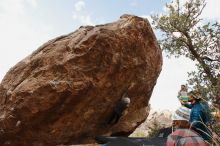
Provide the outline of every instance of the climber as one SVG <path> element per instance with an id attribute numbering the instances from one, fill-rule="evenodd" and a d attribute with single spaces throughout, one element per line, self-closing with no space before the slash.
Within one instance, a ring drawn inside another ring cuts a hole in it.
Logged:
<path id="1" fill-rule="evenodd" d="M 186 107 L 190 109 L 191 109 L 190 118 L 189 122 L 190 122 L 192 129 L 201 135 L 203 139 L 209 142 L 211 142 L 212 136 L 212 134 L 208 127 L 207 127 L 209 122 L 211 121 L 211 114 L 208 106 L 206 103 L 202 103 L 201 100 L 202 98 L 199 92 L 192 91 L 187 95 L 189 95 L 189 99 L 188 101 L 192 104 L 182 104 Z"/>
<path id="2" fill-rule="evenodd" d="M 119 100 L 114 109 L 114 110 L 107 123 L 109 124 L 113 124 L 113 125 L 117 123 L 120 118 L 125 112 L 125 111 L 129 106 L 130 102 L 130 98 L 124 94 L 120 100 Z"/>
<path id="3" fill-rule="evenodd" d="M 187 96 L 188 92 L 187 85 L 182 84 L 181 87 L 180 91 L 178 92 L 178 96 L 177 96 L 180 102 L 182 103 L 186 103 L 188 100 L 188 94 Z"/>
<path id="4" fill-rule="evenodd" d="M 188 128 L 190 128 L 189 118 L 190 116 L 190 110 L 187 108 L 183 106 L 179 107 L 172 116 L 173 126 L 174 130 L 168 137 L 167 142 L 167 146 L 186 146 L 184 145 L 191 146 L 197 146 L 195 145 L 204 146 L 208 146 L 208 145 L 204 140 L 204 139 L 197 134 L 194 130 Z"/>

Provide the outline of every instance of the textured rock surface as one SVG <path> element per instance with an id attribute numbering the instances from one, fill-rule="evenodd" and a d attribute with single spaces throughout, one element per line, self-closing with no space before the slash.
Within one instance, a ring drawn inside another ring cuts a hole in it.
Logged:
<path id="1" fill-rule="evenodd" d="M 110 135 L 115 135 L 119 134 L 128 135 L 142 122 L 146 119 L 148 115 L 147 106 L 158 76 L 161 70 L 162 62 L 162 56 L 161 51 L 154 34 L 147 20 L 134 16 L 124 15 L 116 22 L 103 25 L 81 27 L 74 32 L 67 35 L 56 38 L 46 43 L 26 58 L 9 70 L 0 85 L 0 145 L 49 145 L 83 143 L 91 142 L 94 136 L 103 134 Z M 116 103 L 127 89 L 128 94 L 131 99 L 131 103 L 127 113 L 120 119 L 119 123 L 113 126 L 107 126 L 103 124 L 110 115 Z"/>

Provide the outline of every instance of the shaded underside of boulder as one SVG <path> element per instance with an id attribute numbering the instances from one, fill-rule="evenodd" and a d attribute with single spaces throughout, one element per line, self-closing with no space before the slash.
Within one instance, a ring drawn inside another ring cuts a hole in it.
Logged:
<path id="1" fill-rule="evenodd" d="M 128 15 L 122 15 L 118 21 L 103 25 L 81 27 L 74 32 L 54 39 L 47 42 L 30 55 L 18 63 L 12 68 L 8 72 L 0 84 L 0 145 L 8 144 L 15 145 L 54 145 L 63 144 L 86 143 L 90 142 L 97 135 L 128 135 L 134 131 L 136 127 L 144 121 L 148 115 L 148 103 L 162 66 L 162 56 L 161 51 L 151 27 L 147 20 L 136 16 Z M 104 124 L 111 114 L 117 102 L 125 92 L 126 92 L 131 99 L 131 103 L 126 113 L 119 121 L 116 125 L 108 125 Z"/>

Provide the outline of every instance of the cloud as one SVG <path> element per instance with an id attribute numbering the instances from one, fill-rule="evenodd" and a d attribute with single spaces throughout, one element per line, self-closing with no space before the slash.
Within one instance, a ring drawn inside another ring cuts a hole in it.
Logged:
<path id="1" fill-rule="evenodd" d="M 77 2 L 76 2 L 74 6 L 74 7 L 76 11 L 81 11 L 84 7 L 85 9 L 85 2 L 81 0 Z"/>
<path id="2" fill-rule="evenodd" d="M 89 14 L 85 15 L 82 15 L 78 13 L 73 12 L 73 17 L 71 17 L 75 20 L 80 22 L 80 24 L 85 25 L 94 25 L 95 23 L 91 20 L 91 16 Z"/>
<path id="3" fill-rule="evenodd" d="M 6 73 L 9 69 L 9 68 L 13 66 L 19 61 L 28 55 L 32 53 L 33 50 L 38 49 L 34 47 L 41 45 L 44 41 L 49 39 L 49 33 L 50 28 L 41 23 L 32 22 L 29 15 L 26 12 L 27 0 L 2 0 L 0 4 L 0 35 L 1 45 L 0 52 L 1 50 L 0 57 L 0 81 Z M 29 5 L 34 8 L 38 7 L 36 1 L 31 1 L 29 0 Z M 41 35 L 44 34 L 43 36 Z"/>
<path id="4" fill-rule="evenodd" d="M 32 7 L 37 8 L 37 0 L 26 0 L 26 2 L 30 4 Z"/>
<path id="5" fill-rule="evenodd" d="M 152 24 L 153 20 L 150 15 L 142 15 L 139 17 L 146 18 L 150 23 L 151 24 Z"/>
<path id="6" fill-rule="evenodd" d="M 151 104 L 154 109 L 170 109 L 175 110 L 178 106 L 179 108 L 180 104 L 177 98 L 177 92 L 179 91 L 181 83 L 182 84 L 186 84 L 186 80 L 188 79 L 187 72 L 193 71 L 195 70 L 195 66 L 194 62 L 193 62 L 187 58 L 181 57 L 177 59 L 172 57 L 169 60 L 166 56 L 165 58 L 166 53 L 163 53 L 163 62 L 162 71 L 158 79 L 151 98 L 150 101 Z M 167 103 L 165 104 L 160 104 L 162 103 Z"/>
<path id="7" fill-rule="evenodd" d="M 35 8 L 37 7 L 37 0 L 1 0 L 0 7 L 0 16 L 7 13 L 7 14 L 15 16 L 15 15 L 19 16 L 17 15 L 24 15 L 24 8 L 25 4 L 29 4 L 31 6 Z"/>
<path id="8" fill-rule="evenodd" d="M 80 25 L 93 25 L 96 23 L 92 21 L 91 14 L 88 13 L 85 8 L 86 8 L 86 3 L 82 0 L 80 0 L 78 1 L 74 4 L 74 8 L 72 17 L 76 22 L 77 20 Z"/>
<path id="9" fill-rule="evenodd" d="M 173 35 L 177 38 L 181 37 L 181 33 L 179 32 L 173 32 Z"/>
<path id="10" fill-rule="evenodd" d="M 219 10 L 220 1 L 218 0 L 208 0 L 207 3 L 206 8 L 205 6 L 204 10 L 202 14 L 202 17 L 209 19 L 213 19 L 219 21 L 220 23 L 220 8 Z"/>
<path id="11" fill-rule="evenodd" d="M 1 0 L 0 7 L 0 16 L 3 16 L 5 14 L 14 15 L 12 16 L 18 15 L 22 15 L 24 14 L 23 7 L 22 2 L 23 4 L 23 0 L 14 0 L 16 1 L 10 0 Z"/>

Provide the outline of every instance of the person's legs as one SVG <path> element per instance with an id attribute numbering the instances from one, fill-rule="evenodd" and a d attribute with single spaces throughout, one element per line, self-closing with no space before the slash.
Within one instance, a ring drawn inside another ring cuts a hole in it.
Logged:
<path id="1" fill-rule="evenodd" d="M 114 124 L 117 117 L 117 113 L 115 112 L 113 112 L 109 118 L 107 122 L 107 124 Z"/>
<path id="2" fill-rule="evenodd" d="M 115 115 L 115 119 L 113 124 L 114 124 L 118 123 L 119 119 L 120 119 L 121 115 L 120 116 L 117 112 Z"/>

